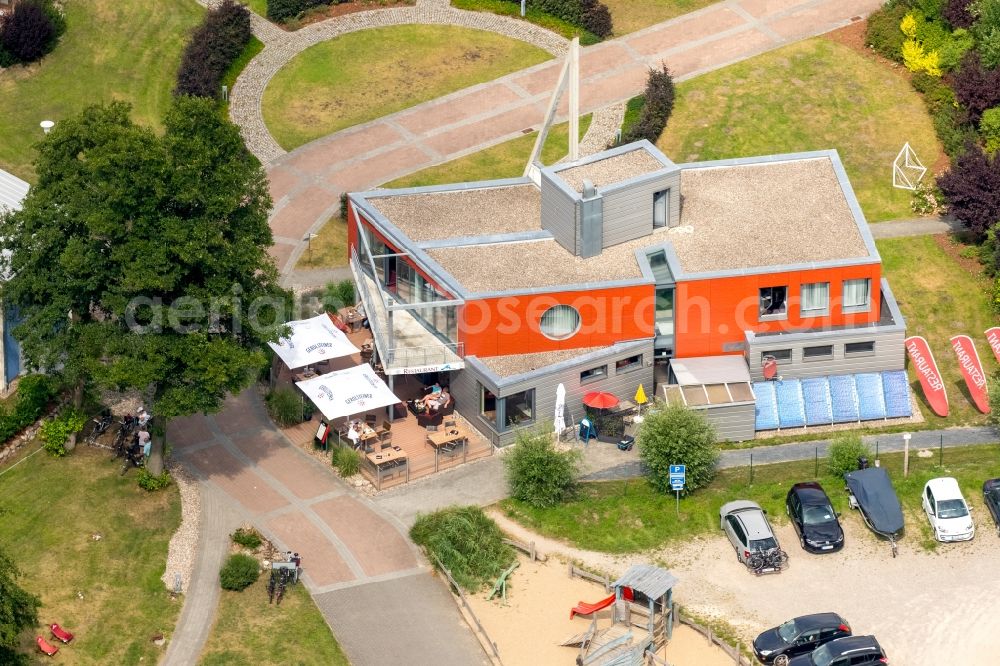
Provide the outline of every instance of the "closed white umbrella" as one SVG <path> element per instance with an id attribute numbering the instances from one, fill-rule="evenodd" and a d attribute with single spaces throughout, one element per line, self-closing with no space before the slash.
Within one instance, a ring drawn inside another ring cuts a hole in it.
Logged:
<path id="1" fill-rule="evenodd" d="M 566 391 L 564 386 L 561 382 L 557 387 L 556 404 L 555 408 L 554 425 L 555 432 L 557 436 L 566 428 L 565 418 L 564 417 L 566 397 Z"/>

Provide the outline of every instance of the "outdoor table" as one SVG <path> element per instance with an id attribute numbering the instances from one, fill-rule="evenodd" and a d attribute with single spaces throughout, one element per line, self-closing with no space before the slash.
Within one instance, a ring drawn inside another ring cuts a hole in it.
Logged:
<path id="1" fill-rule="evenodd" d="M 310 370 L 308 370 L 301 373 L 293 374 L 293 378 L 295 382 L 306 381 L 304 380 L 310 379 L 317 376 L 317 373 Z"/>
<path id="2" fill-rule="evenodd" d="M 427 438 L 429 442 L 435 449 L 439 449 L 444 446 L 449 444 L 456 443 L 469 438 L 470 434 L 466 429 L 457 426 L 434 432 L 428 433 Z"/>
<path id="3" fill-rule="evenodd" d="M 391 448 L 375 452 L 368 453 L 366 457 L 371 463 L 377 467 L 381 467 L 389 463 L 398 463 L 406 461 L 406 456 L 403 450 L 397 451 Z"/>
<path id="4" fill-rule="evenodd" d="M 344 308 L 339 313 L 344 322 L 350 327 L 352 332 L 359 330 L 365 317 L 354 308 Z"/>

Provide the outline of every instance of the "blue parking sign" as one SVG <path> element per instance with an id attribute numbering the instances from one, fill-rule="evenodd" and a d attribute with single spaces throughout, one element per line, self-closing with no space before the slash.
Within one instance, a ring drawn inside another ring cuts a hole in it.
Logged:
<path id="1" fill-rule="evenodd" d="M 669 465 L 669 480 L 672 490 L 682 490 L 684 487 L 686 479 L 686 465 Z"/>

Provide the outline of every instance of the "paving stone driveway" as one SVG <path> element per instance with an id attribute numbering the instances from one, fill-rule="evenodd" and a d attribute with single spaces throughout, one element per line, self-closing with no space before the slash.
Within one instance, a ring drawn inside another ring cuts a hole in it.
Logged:
<path id="1" fill-rule="evenodd" d="M 259 397 L 253 389 L 229 398 L 223 412 L 209 417 L 198 415 L 173 421 L 168 435 L 176 457 L 201 481 L 204 494 L 214 498 L 207 510 L 226 513 L 229 527 L 239 518 L 250 521 L 282 549 L 298 551 L 303 559 L 304 581 L 354 666 L 394 664 L 486 664 L 484 654 L 462 619 L 447 589 L 435 578 L 415 547 L 406 539 L 402 525 L 365 498 L 353 492 L 321 464 L 290 444 L 269 420 Z M 195 577 L 187 604 L 199 605 L 202 592 L 206 603 L 214 605 L 213 596 L 195 589 Z M 204 576 L 200 584 L 217 586 L 216 576 Z M 219 546 L 218 535 L 203 535 Z M 184 663 L 184 655 L 176 654 L 175 663 Z"/>

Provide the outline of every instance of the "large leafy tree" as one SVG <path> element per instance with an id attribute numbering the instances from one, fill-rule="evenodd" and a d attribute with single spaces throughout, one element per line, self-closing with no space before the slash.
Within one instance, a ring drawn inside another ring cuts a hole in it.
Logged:
<path id="1" fill-rule="evenodd" d="M 966 150 L 938 180 L 938 185 L 947 199 L 949 212 L 965 224 L 978 240 L 982 240 L 990 228 L 1000 223 L 1000 154 L 989 156 L 979 146 L 969 145 Z"/>
<path id="2" fill-rule="evenodd" d="M 697 412 L 680 405 L 657 405 L 645 415 L 637 436 L 641 458 L 647 469 L 650 483 L 658 491 L 664 493 L 670 491 L 669 470 L 670 465 L 686 464 L 686 490 L 694 490 L 708 484 L 715 477 L 718 458 L 715 430 L 701 412 Z"/>
<path id="3" fill-rule="evenodd" d="M 60 123 L 39 147 L 38 182 L 26 198 L 22 211 L 0 218 L 0 232 L 11 252 L 4 262 L 11 277 L 2 290 L 7 303 L 16 305 L 23 320 L 15 330 L 29 363 L 44 368 L 61 368 L 78 387 L 89 381 L 103 387 L 139 389 L 151 400 L 153 447 L 148 469 L 156 475 L 162 470 L 163 434 L 171 417 L 220 410 L 226 394 L 247 387 L 265 361 L 261 345 L 274 337 L 286 300 L 267 250 L 273 240 L 266 218 L 271 205 L 265 174 L 258 161 L 247 151 L 235 126 L 220 118 L 212 101 L 180 96 L 166 114 L 162 136 L 131 122 L 127 104 L 98 105 Z"/>
<path id="4" fill-rule="evenodd" d="M 4 552 L 0 549 L 0 663 L 9 664 L 21 663 L 26 661 L 17 651 L 21 631 L 34 626 L 38 623 L 37 611 L 40 601 L 38 597 L 22 589 L 17 583 L 17 578 L 20 574 L 19 570 Z"/>

